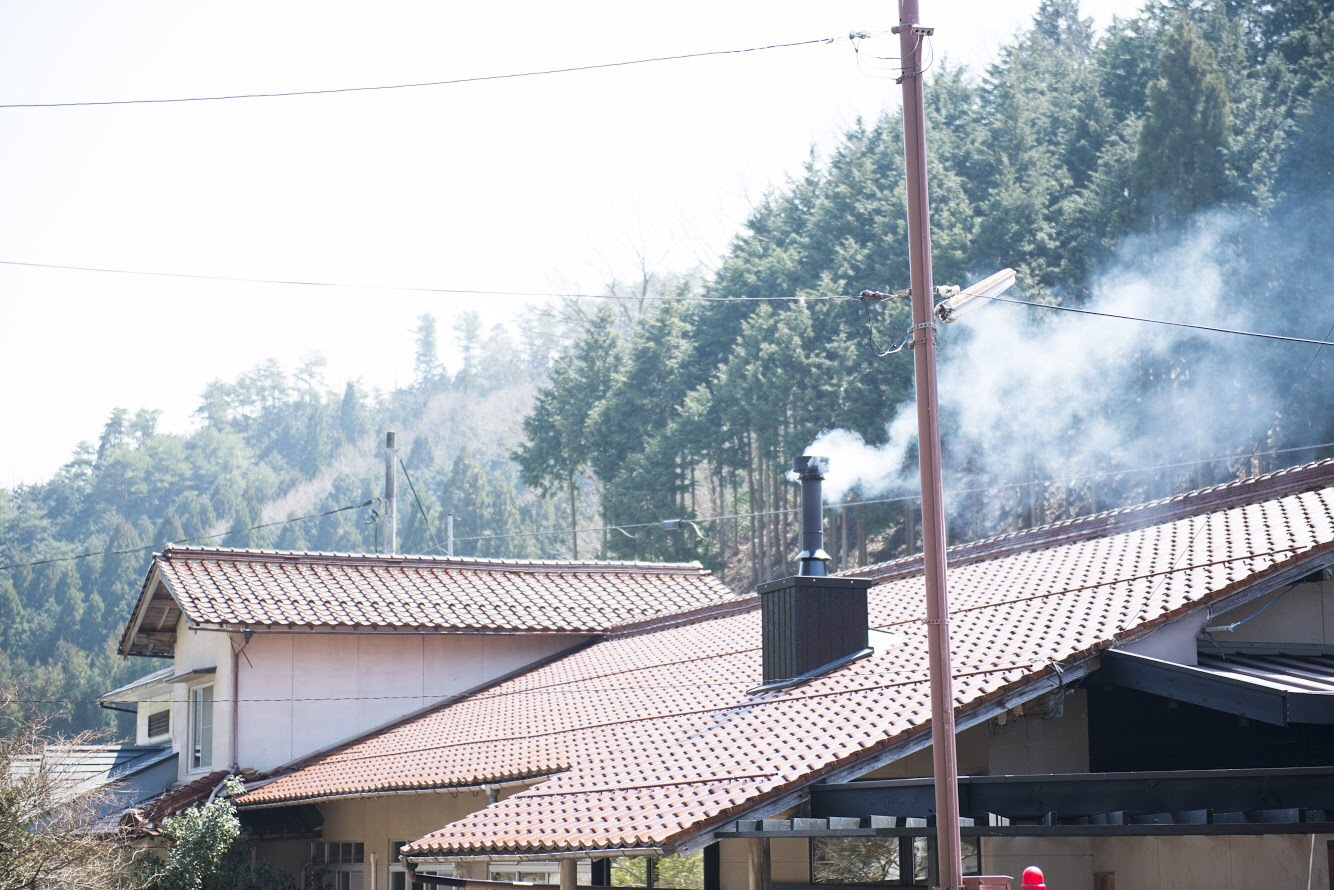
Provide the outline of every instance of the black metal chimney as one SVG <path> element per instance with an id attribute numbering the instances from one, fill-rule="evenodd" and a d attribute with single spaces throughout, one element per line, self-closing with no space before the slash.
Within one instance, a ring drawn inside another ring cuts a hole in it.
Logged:
<path id="1" fill-rule="evenodd" d="M 823 548 L 822 505 L 822 483 L 829 461 L 823 457 L 803 456 L 794 460 L 794 468 L 802 487 L 802 525 L 798 575 L 760 586 L 763 643 L 763 688 L 774 688 L 798 683 L 868 654 L 868 611 L 866 590 L 874 583 L 870 579 L 829 577 L 827 566 L 830 557 Z"/>
<path id="2" fill-rule="evenodd" d="M 831 558 L 824 548 L 822 493 L 822 484 L 829 461 L 823 457 L 803 455 L 794 459 L 793 468 L 799 479 L 801 487 L 801 551 L 798 555 L 798 576 L 828 576 L 827 564 Z"/>

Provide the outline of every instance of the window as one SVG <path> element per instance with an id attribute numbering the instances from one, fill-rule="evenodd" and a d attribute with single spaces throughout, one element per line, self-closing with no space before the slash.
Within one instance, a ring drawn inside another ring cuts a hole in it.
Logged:
<path id="1" fill-rule="evenodd" d="M 559 861 L 534 861 L 520 860 L 507 862 L 501 861 L 491 861 L 488 867 L 488 878 L 494 881 L 517 882 L 548 884 L 559 884 Z M 592 882 L 592 860 L 579 860 L 577 867 L 577 884 L 588 887 Z"/>
<path id="2" fill-rule="evenodd" d="M 147 739 L 154 739 L 170 735 L 170 704 L 165 705 L 157 705 L 158 709 L 149 712 L 147 720 Z"/>
<path id="3" fill-rule="evenodd" d="M 189 705 L 190 709 L 189 766 L 190 771 L 203 771 L 211 768 L 213 757 L 213 702 L 214 688 L 212 684 L 191 687 L 189 694 Z"/>
<path id="4" fill-rule="evenodd" d="M 812 882 L 830 884 L 869 884 L 907 887 L 927 885 L 931 851 L 927 837 L 852 837 L 848 838 L 816 838 L 811 840 L 810 857 Z M 974 875 L 982 873 L 977 838 L 963 838 L 964 873 Z M 923 821 L 914 819 L 908 825 Z"/>
<path id="5" fill-rule="evenodd" d="M 315 886 L 321 890 L 363 890 L 364 868 L 364 844 L 352 842 L 313 842 L 311 846 L 311 859 L 316 881 Z"/>
<path id="6" fill-rule="evenodd" d="M 409 842 L 405 840 L 390 841 L 388 865 L 389 890 L 431 890 L 431 886 L 421 882 L 408 882 L 406 871 L 400 859 L 400 848 Z M 420 874 L 451 877 L 459 877 L 457 865 L 440 863 L 418 869 Z"/>
<path id="7" fill-rule="evenodd" d="M 702 890 L 704 874 L 703 851 L 691 855 L 648 858 L 619 858 L 612 861 L 611 872 L 611 885 L 656 888 L 667 890 Z"/>

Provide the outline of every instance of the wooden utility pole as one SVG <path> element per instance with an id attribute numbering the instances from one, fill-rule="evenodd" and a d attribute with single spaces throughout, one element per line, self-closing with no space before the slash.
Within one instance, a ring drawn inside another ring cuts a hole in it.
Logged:
<path id="1" fill-rule="evenodd" d="M 949 612 L 946 578 L 946 542 L 936 362 L 936 339 L 923 97 L 922 49 L 932 30 L 920 26 L 917 0 L 899 0 L 899 24 L 893 29 L 900 37 L 901 50 L 907 201 L 913 326 L 910 341 L 913 349 L 918 420 L 920 474 L 922 494 L 922 528 L 926 590 L 928 655 L 931 684 L 931 718 L 940 888 L 958 890 L 963 886 L 952 675 L 950 657 Z"/>
<path id="2" fill-rule="evenodd" d="M 385 480 L 384 499 L 385 535 L 384 552 L 393 555 L 396 551 L 396 433 L 391 431 L 386 433 L 385 460 Z"/>

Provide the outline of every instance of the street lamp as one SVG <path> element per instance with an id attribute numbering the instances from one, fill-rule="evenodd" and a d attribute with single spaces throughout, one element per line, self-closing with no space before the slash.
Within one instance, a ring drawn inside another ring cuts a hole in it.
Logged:
<path id="1" fill-rule="evenodd" d="M 962 290 L 955 286 L 943 286 L 935 288 L 936 296 L 946 298 L 934 306 L 934 316 L 940 323 L 947 324 L 954 322 L 962 315 L 980 305 L 982 301 L 999 295 L 1014 284 L 1016 275 L 1013 269 L 1006 268 Z"/>

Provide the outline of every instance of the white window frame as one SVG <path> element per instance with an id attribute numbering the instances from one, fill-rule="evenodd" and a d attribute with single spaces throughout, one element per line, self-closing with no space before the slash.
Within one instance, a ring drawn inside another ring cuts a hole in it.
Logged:
<path id="1" fill-rule="evenodd" d="M 423 882 L 408 882 L 406 875 L 406 870 L 398 854 L 401 847 L 411 841 L 408 840 L 392 840 L 389 844 L 389 854 L 387 858 L 387 890 L 426 890 L 431 886 Z M 419 874 L 450 877 L 460 877 L 458 866 L 452 863 L 434 863 L 419 870 Z"/>
<path id="2" fill-rule="evenodd" d="M 513 860 L 498 859 L 488 861 L 488 880 L 510 882 L 544 884 L 559 884 L 560 861 L 554 860 Z M 592 883 L 592 859 L 578 859 L 577 864 L 577 884 L 587 886 Z"/>
<path id="3" fill-rule="evenodd" d="M 187 698 L 188 719 L 187 746 L 187 771 L 193 773 L 211 771 L 215 744 L 214 697 L 215 686 L 212 682 L 189 687 Z M 203 703 L 207 690 L 207 704 Z"/>

